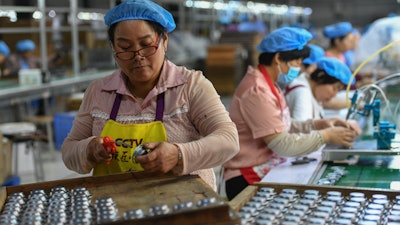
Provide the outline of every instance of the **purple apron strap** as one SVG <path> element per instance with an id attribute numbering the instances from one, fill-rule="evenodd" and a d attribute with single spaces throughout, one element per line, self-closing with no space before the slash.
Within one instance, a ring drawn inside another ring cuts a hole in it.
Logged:
<path id="1" fill-rule="evenodd" d="M 164 92 L 157 96 L 157 97 L 156 116 L 155 121 L 161 121 L 163 120 L 164 104 Z M 112 110 L 109 118 L 115 121 L 117 116 L 117 115 L 120 105 L 122 97 L 122 95 L 121 94 L 117 94 L 115 98 Z"/>
<path id="2" fill-rule="evenodd" d="M 156 116 L 155 121 L 163 121 L 164 104 L 164 100 L 165 92 L 161 93 L 157 96 Z"/>
<path id="3" fill-rule="evenodd" d="M 120 105 L 122 97 L 122 95 L 117 93 L 117 94 L 115 98 L 112 110 L 110 115 L 110 119 L 114 120 L 115 122 L 117 115 Z"/>

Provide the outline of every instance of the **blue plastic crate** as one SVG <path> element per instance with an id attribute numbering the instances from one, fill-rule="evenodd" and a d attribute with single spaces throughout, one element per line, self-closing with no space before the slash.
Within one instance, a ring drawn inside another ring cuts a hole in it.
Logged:
<path id="1" fill-rule="evenodd" d="M 54 132 L 54 138 L 55 146 L 57 149 L 61 149 L 61 147 L 65 138 L 66 138 L 72 127 L 73 122 L 77 113 L 77 111 L 70 111 L 72 112 L 68 112 L 58 113 L 53 116 L 54 120 L 53 126 Z"/>
<path id="2" fill-rule="evenodd" d="M 2 185 L 3 186 L 13 186 L 20 185 L 21 183 L 21 178 L 18 176 L 10 176 L 8 177 L 7 177 Z"/>

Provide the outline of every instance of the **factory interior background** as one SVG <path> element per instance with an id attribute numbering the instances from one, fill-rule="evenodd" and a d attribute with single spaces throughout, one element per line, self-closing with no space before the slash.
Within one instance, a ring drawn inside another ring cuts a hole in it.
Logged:
<path id="1" fill-rule="evenodd" d="M 83 175 L 67 169 L 62 161 L 60 148 L 72 125 L 73 120 L 82 100 L 86 86 L 94 80 L 108 75 L 117 68 L 107 35 L 107 27 L 104 23 L 104 14 L 119 1 L 111 0 L 63 0 L 59 1 L 39 0 L 0 0 L 0 39 L 9 45 L 11 52 L 17 51 L 15 47 L 19 40 L 30 39 L 37 45 L 33 53 L 43 62 L 50 62 L 42 65 L 39 70 L 33 70 L 26 74 L 21 73 L 15 78 L 0 77 L 0 130 L 3 134 L 3 149 L 11 150 L 12 154 L 0 154 L 0 182 L 11 182 L 8 184 L 28 184 L 47 181 L 85 177 L 92 174 Z M 400 18 L 390 25 L 391 35 L 385 35 L 383 25 L 373 25 L 382 18 L 399 18 L 400 8 L 400 0 L 334 0 L 299 0 L 239 1 L 217 0 L 212 1 L 180 0 L 158 0 L 157 2 L 171 12 L 177 25 L 177 29 L 169 34 L 167 58 L 178 65 L 201 71 L 213 84 L 228 111 L 234 91 L 244 75 L 249 65 L 257 65 L 258 53 L 256 47 L 265 35 L 281 27 L 288 26 L 305 28 L 313 34 L 312 43 L 328 49 L 329 41 L 322 33 L 323 28 L 327 25 L 339 22 L 350 22 L 360 33 L 360 58 L 356 59 L 351 69 L 372 74 L 373 78 L 398 74 L 400 67 L 400 44 L 396 44 L 372 59 L 368 59 L 375 51 L 389 44 L 400 40 Z M 395 190 L 400 190 L 399 167 L 397 132 L 392 144 L 392 151 L 387 151 L 372 160 L 367 152 L 365 163 L 373 161 L 374 166 L 382 169 L 380 174 L 361 174 L 366 177 L 381 178 L 387 176 L 386 184 L 378 185 L 360 181 L 362 187 L 384 187 Z M 391 82 L 381 86 L 385 93 L 382 101 L 385 107 L 391 108 L 395 115 L 383 114 L 388 111 L 382 110 L 381 118 L 390 120 L 396 132 L 399 125 L 399 83 L 397 77 Z M 248 20 L 254 16 L 266 26 L 264 31 L 241 32 L 229 30 L 230 26 Z M 282 177 L 292 173 L 294 182 L 311 179 L 309 174 L 299 173 L 282 169 L 283 173 L 271 174 L 270 181 L 279 181 Z M 13 137 L 13 129 L 23 132 L 37 131 L 42 135 L 33 140 L 6 138 Z M 334 166 L 328 163 L 323 166 L 325 172 L 313 173 L 315 183 L 329 172 Z M 372 125 L 367 125 L 364 131 L 366 135 L 363 139 L 375 142 Z M 327 110 L 325 115 L 345 117 L 348 109 L 343 110 Z M 341 151 L 321 155 L 334 162 L 337 156 L 348 155 Z M 321 165 L 311 162 L 306 169 L 312 171 Z M 366 118 L 358 118 L 367 124 L 372 124 L 372 115 Z M 219 180 L 220 166 L 213 169 Z M 343 90 L 340 97 L 348 97 Z M 349 187 L 359 185 L 350 182 Z M 387 159 L 387 155 L 394 158 Z"/>

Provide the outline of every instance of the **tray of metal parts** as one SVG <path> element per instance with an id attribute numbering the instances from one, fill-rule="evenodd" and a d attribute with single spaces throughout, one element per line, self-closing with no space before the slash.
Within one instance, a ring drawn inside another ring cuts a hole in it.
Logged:
<path id="1" fill-rule="evenodd" d="M 366 224 L 389 225 L 400 224 L 400 192 L 391 190 L 381 189 L 367 189 L 348 187 L 340 187 L 309 185 L 300 185 L 276 183 L 257 183 L 249 186 L 233 199 L 229 203 L 234 210 L 238 213 L 241 220 L 241 224 L 254 224 L 261 225 L 268 224 L 303 225 L 310 224 L 315 225 L 319 224 L 324 225 L 331 224 L 344 225 L 348 224 L 350 225 L 357 224 L 362 225 Z"/>
<path id="2" fill-rule="evenodd" d="M 45 182 L 15 186 L 11 186 L 0 189 L 0 199 L 1 205 L 0 224 L 119 224 L 203 224 L 237 224 L 241 221 L 236 212 L 225 202 L 198 176 L 186 176 L 178 177 L 170 175 L 159 176 L 142 172 L 136 172 L 94 177 L 86 177 Z"/>

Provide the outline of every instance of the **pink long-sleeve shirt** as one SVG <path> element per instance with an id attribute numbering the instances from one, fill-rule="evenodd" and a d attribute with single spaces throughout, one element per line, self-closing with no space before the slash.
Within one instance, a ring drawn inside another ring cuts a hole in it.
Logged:
<path id="1" fill-rule="evenodd" d="M 70 169 L 80 173 L 90 173 L 93 166 L 87 160 L 87 147 L 89 143 L 95 136 L 99 136 L 110 114 L 116 94 L 120 92 L 123 96 L 116 121 L 125 124 L 136 124 L 154 121 L 155 117 L 157 95 L 165 91 L 165 105 L 163 123 L 166 129 L 168 141 L 172 143 L 177 143 L 182 152 L 183 167 L 180 174 L 197 174 L 215 190 L 215 175 L 212 168 L 222 164 L 231 158 L 239 152 L 239 144 L 236 126 L 231 120 L 215 89 L 210 81 L 204 77 L 200 71 L 196 71 L 177 66 L 166 59 L 157 84 L 143 100 L 138 100 L 127 90 L 121 71 L 117 71 L 108 76 L 92 82 L 85 91 L 83 100 L 70 132 L 62 145 L 62 155 L 65 165 Z"/>
<path id="2" fill-rule="evenodd" d="M 284 97 L 280 89 L 276 87 L 279 94 L 279 104 L 267 83 L 262 73 L 253 67 L 249 66 L 245 76 L 235 91 L 229 111 L 232 119 L 236 124 L 239 132 L 241 152 L 224 164 L 224 179 L 228 180 L 234 177 L 241 175 L 240 168 L 244 168 L 251 167 L 265 163 L 273 157 L 273 151 L 269 149 L 262 138 L 269 135 L 282 132 L 286 130 L 286 125 L 283 123 L 281 110 L 279 107 L 283 108 L 287 107 Z"/>

